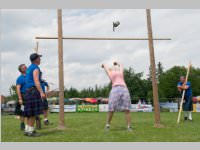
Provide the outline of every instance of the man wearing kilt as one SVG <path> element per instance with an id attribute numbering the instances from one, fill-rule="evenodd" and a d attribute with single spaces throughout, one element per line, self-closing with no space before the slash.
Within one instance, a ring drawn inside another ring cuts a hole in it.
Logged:
<path id="1" fill-rule="evenodd" d="M 110 127 L 110 125 L 113 115 L 114 111 L 123 111 L 125 112 L 125 116 L 127 123 L 127 127 L 128 131 L 130 131 L 132 130 L 131 123 L 131 114 L 130 116 L 131 100 L 130 94 L 128 90 L 128 89 L 124 80 L 123 68 L 122 64 L 120 64 L 116 62 L 114 62 L 112 68 L 108 68 L 104 63 L 102 66 L 110 79 L 112 83 L 112 90 L 110 91 L 108 104 L 109 108 L 108 118 L 107 119 L 106 129 L 107 131 Z"/>
<path id="2" fill-rule="evenodd" d="M 41 135 L 37 133 L 34 128 L 34 125 L 36 117 L 43 113 L 43 104 L 42 100 L 46 98 L 46 96 L 41 87 L 41 77 L 40 73 L 41 73 L 39 66 L 40 65 L 41 55 L 36 54 L 38 53 L 34 53 L 30 55 L 30 58 L 31 64 L 28 68 L 26 72 L 26 90 L 25 99 L 26 101 L 24 111 L 25 115 L 27 118 L 28 129 L 25 131 L 25 135 L 27 136 L 31 136 L 36 137 L 34 136 L 39 136 Z"/>
<path id="3" fill-rule="evenodd" d="M 185 115 L 184 116 L 184 120 L 188 120 L 192 121 L 192 113 L 193 109 L 192 96 L 192 91 L 191 84 L 188 80 L 188 82 L 184 81 L 186 80 L 184 76 L 181 76 L 180 78 L 180 82 L 178 82 L 177 86 L 178 90 L 181 94 L 182 97 L 182 93 L 184 89 L 185 91 L 183 106 L 183 110 Z"/>
<path id="4" fill-rule="evenodd" d="M 18 69 L 21 74 L 17 79 L 16 82 L 16 88 L 18 97 L 18 101 L 16 105 L 15 114 L 18 116 L 20 116 L 20 121 L 21 121 L 20 125 L 20 129 L 23 130 L 25 130 L 25 125 L 24 121 L 25 123 L 24 112 L 24 106 L 25 102 L 24 99 L 26 87 L 25 84 L 26 70 L 27 68 L 25 64 L 20 64 L 22 65 L 19 65 Z M 27 124 L 26 127 L 27 129 Z"/>

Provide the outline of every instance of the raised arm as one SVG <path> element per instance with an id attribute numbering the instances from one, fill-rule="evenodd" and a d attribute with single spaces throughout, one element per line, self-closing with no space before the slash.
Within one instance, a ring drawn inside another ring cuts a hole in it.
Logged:
<path id="1" fill-rule="evenodd" d="M 124 68 L 122 64 L 117 62 L 113 62 L 114 65 L 118 65 L 120 70 L 120 72 L 122 72 L 123 74 Z"/>
<path id="2" fill-rule="evenodd" d="M 123 64 L 120 63 L 119 65 L 120 69 L 120 73 L 121 71 L 123 74 L 124 69 Z"/>
<path id="3" fill-rule="evenodd" d="M 102 68 L 104 69 L 110 80 L 111 80 L 111 72 L 106 64 L 102 64 Z"/>

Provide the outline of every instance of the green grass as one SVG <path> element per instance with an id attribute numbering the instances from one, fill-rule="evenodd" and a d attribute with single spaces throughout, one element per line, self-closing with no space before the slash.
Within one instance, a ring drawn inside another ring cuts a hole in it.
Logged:
<path id="1" fill-rule="evenodd" d="M 169 142 L 188 142 L 186 141 L 200 142 L 200 113 L 193 113 L 193 120 L 195 121 L 189 122 L 190 121 L 182 122 L 178 125 L 176 123 L 177 113 L 172 113 L 166 112 L 161 114 L 161 118 L 162 124 L 166 127 L 162 128 L 154 128 L 154 113 L 132 113 L 132 121 L 135 129 L 131 132 L 127 131 L 123 112 L 115 114 L 112 122 L 110 131 L 105 133 L 104 129 L 105 121 L 107 114 L 105 113 L 65 113 L 65 120 L 67 126 L 65 130 L 57 130 L 58 120 L 58 114 L 49 114 L 49 120 L 54 124 L 49 126 L 43 126 L 43 129 L 38 132 L 43 135 L 40 137 L 28 137 L 24 136 L 22 131 L 19 130 L 19 120 L 15 119 L 13 115 L 2 115 L 2 136 L 1 140 L 4 142 L 86 142 L 84 141 L 93 142 L 95 141 L 100 142 L 122 142 L 120 141 L 129 142 L 148 142 L 152 141 Z"/>

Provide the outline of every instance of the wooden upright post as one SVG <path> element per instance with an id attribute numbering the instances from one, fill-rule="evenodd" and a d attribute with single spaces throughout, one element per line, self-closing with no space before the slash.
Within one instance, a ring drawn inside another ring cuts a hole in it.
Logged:
<path id="1" fill-rule="evenodd" d="M 62 10 L 60 9 L 57 10 L 58 24 L 58 54 L 59 70 L 59 103 L 60 107 L 59 116 L 60 120 L 59 118 L 60 123 L 59 126 L 60 124 L 59 128 L 63 129 L 65 127 L 64 114 L 64 79 L 63 62 L 63 43 L 62 26 Z"/>
<path id="2" fill-rule="evenodd" d="M 153 40 L 152 29 L 151 18 L 151 14 L 150 9 L 146 9 L 147 21 L 148 36 L 150 56 L 150 61 L 152 72 L 151 70 L 152 74 L 152 79 L 153 95 L 154 106 L 155 120 L 155 127 L 159 127 L 160 125 L 160 112 L 158 96 L 158 90 L 156 76 L 156 69 L 155 60 L 154 51 Z"/>
<path id="3" fill-rule="evenodd" d="M 39 47 L 39 42 L 37 40 L 36 45 L 36 53 L 38 53 Z"/>
<path id="4" fill-rule="evenodd" d="M 37 54 L 39 50 L 39 42 L 37 41 L 36 44 L 36 48 L 35 46 L 34 50 Z"/>

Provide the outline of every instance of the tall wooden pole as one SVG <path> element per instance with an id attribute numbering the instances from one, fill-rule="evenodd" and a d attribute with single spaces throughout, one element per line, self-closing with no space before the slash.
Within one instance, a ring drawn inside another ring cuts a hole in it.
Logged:
<path id="1" fill-rule="evenodd" d="M 154 51 L 153 40 L 152 29 L 151 18 L 151 14 L 150 9 L 146 9 L 147 21 L 148 36 L 150 56 L 150 61 L 152 72 L 151 70 L 152 74 L 152 79 L 153 95 L 154 108 L 155 118 L 155 127 L 159 127 L 160 125 L 160 112 L 158 96 L 158 90 L 156 76 L 156 69 L 155 60 Z"/>
<path id="2" fill-rule="evenodd" d="M 183 90 L 181 101 L 179 111 L 177 122 L 179 125 L 180 121 L 181 115 L 182 110 L 183 102 L 185 95 L 186 90 Z M 190 71 L 191 63 L 190 61 L 189 64 L 187 71 L 185 82 L 185 85 L 187 83 Z"/>
<path id="3" fill-rule="evenodd" d="M 36 45 L 36 53 L 38 53 L 39 47 L 39 42 L 37 40 Z"/>
<path id="4" fill-rule="evenodd" d="M 59 105 L 60 109 L 59 114 L 60 128 L 64 128 L 65 127 L 64 114 L 64 79 L 63 62 L 63 43 L 62 26 L 62 10 L 60 9 L 57 10 L 58 24 L 58 60 L 59 64 L 58 62 L 59 72 Z"/>

